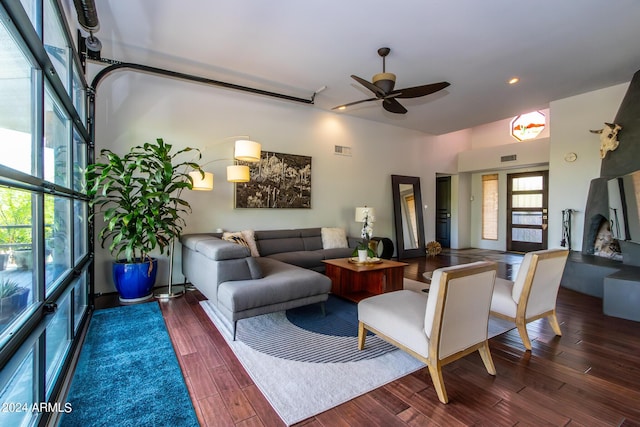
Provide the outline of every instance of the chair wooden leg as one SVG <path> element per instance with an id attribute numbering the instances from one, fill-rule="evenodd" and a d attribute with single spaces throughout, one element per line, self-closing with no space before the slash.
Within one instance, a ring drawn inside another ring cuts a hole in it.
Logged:
<path id="1" fill-rule="evenodd" d="M 561 336 L 562 334 L 559 323 L 556 316 L 555 311 L 554 313 L 550 315 L 547 317 L 548 321 L 554 332 L 557 336 Z"/>
<path id="2" fill-rule="evenodd" d="M 359 322 L 358 329 L 358 348 L 359 350 L 363 350 L 365 343 L 366 335 L 366 331 L 364 327 L 364 323 L 363 322 Z"/>
<path id="3" fill-rule="evenodd" d="M 436 392 L 440 401 L 445 404 L 448 403 L 448 398 L 443 380 L 441 366 L 434 366 L 429 363 L 428 367 Z"/>
<path id="4" fill-rule="evenodd" d="M 520 321 L 521 320 L 517 320 L 516 323 L 517 328 L 522 340 L 524 345 L 527 350 L 531 350 L 532 348 L 531 344 L 526 327 L 526 324 L 524 320 Z"/>
<path id="5" fill-rule="evenodd" d="M 482 347 L 481 346 L 478 350 L 486 368 L 487 372 L 491 375 L 496 375 L 496 370 L 490 352 L 488 341 L 485 341 Z"/>

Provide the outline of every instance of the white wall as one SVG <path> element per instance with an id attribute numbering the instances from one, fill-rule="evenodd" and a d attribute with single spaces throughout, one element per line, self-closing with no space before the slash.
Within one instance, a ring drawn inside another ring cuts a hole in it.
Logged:
<path id="1" fill-rule="evenodd" d="M 233 140 L 219 141 L 233 135 L 247 135 L 262 143 L 262 150 L 312 156 L 312 209 L 233 209 L 234 186 L 225 181 L 225 162 L 215 162 L 204 169 L 215 173 L 216 184 L 213 192 L 187 192 L 182 195 L 192 204 L 193 213 L 186 218 L 185 233 L 214 231 L 217 227 L 227 230 L 337 226 L 346 228 L 350 235 L 359 235 L 361 225 L 353 220 L 354 208 L 365 204 L 376 208 L 375 235 L 395 239 L 390 174 L 397 174 L 421 177 L 423 201 L 427 206 L 425 222 L 428 238 L 432 239 L 435 218 L 432 213 L 435 203 L 435 172 L 440 171 L 455 172 L 457 150 L 461 148 L 459 142 L 442 141 L 419 132 L 327 112 L 309 106 L 228 90 L 128 71 L 118 71 L 103 80 L 97 88 L 96 122 L 96 149 L 109 148 L 122 154 L 131 146 L 153 141 L 159 137 L 179 148 L 190 146 L 205 150 L 201 164 L 214 159 L 232 157 Z M 103 292 L 113 292 L 110 269 L 111 254 L 96 247 L 96 290 Z M 352 146 L 352 157 L 334 155 L 334 145 Z M 174 282 L 182 281 L 178 246 L 174 263 Z M 166 278 L 167 259 L 161 259 L 160 278 Z"/>
<path id="2" fill-rule="evenodd" d="M 460 212 L 461 206 L 458 202 L 460 187 L 460 182 L 454 179 L 458 169 L 457 164 L 457 157 L 459 153 L 470 149 L 471 129 L 464 130 L 443 135 L 429 137 L 424 145 L 424 173 L 421 179 L 423 202 L 426 206 L 424 212 L 426 243 L 435 239 L 436 207 L 435 203 L 436 177 L 440 175 L 452 175 L 451 194 L 452 199 L 451 242 L 451 248 L 467 247 L 468 245 L 465 241 L 465 232 L 468 228 L 470 219 L 464 212 Z"/>
<path id="3" fill-rule="evenodd" d="M 548 117 L 548 126 L 536 140 L 519 143 L 509 136 L 509 125 L 511 118 L 472 128 L 470 132 L 470 144 L 473 149 L 459 154 L 459 172 L 471 172 L 481 170 L 485 173 L 498 172 L 500 181 L 500 228 L 498 241 L 481 240 L 481 173 L 473 173 L 471 181 L 471 194 L 475 200 L 471 203 L 471 214 L 470 243 L 472 247 L 500 250 L 506 250 L 505 226 L 506 222 L 506 174 L 549 168 L 549 193 L 548 244 L 550 248 L 559 247 L 562 236 L 562 210 L 569 208 L 577 210 L 572 219 L 572 250 L 580 250 L 582 245 L 583 217 L 590 181 L 600 174 L 599 136 L 589 132 L 590 129 L 601 129 L 604 122 L 612 122 L 628 87 L 626 83 L 552 102 L 549 109 L 541 111 Z M 518 154 L 518 161 L 513 164 L 518 169 L 500 168 L 499 156 L 513 153 Z M 579 158 L 574 162 L 566 162 L 563 157 L 570 152 L 575 152 Z"/>
<path id="4" fill-rule="evenodd" d="M 507 238 L 506 234 L 507 230 L 507 174 L 519 173 L 543 170 L 547 170 L 546 166 L 516 169 L 509 169 L 486 171 L 472 174 L 471 179 L 471 197 L 474 199 L 471 203 L 471 247 L 494 250 L 505 251 L 507 246 Z M 499 193 L 498 200 L 499 209 L 498 220 L 498 240 L 490 240 L 482 239 L 482 175 L 494 173 L 498 175 L 498 189 Z M 553 245 L 548 246 L 553 248 Z"/>
<path id="5" fill-rule="evenodd" d="M 345 227 L 350 235 L 358 235 L 360 224 L 353 221 L 353 208 L 365 204 L 376 208 L 375 235 L 390 237 L 395 241 L 390 175 L 397 174 L 421 177 L 426 241 L 435 240 L 435 182 L 437 174 L 452 175 L 452 246 L 460 248 L 468 246 L 502 250 L 506 247 L 504 236 L 497 242 L 481 241 L 480 236 L 478 174 L 459 173 L 457 153 L 475 148 L 491 150 L 494 146 L 519 144 L 508 135 L 508 119 L 445 135 L 435 136 L 327 112 L 308 106 L 212 87 L 127 71 L 119 71 L 103 80 L 97 89 L 96 132 L 97 149 L 106 148 L 122 153 L 130 147 L 161 137 L 178 148 L 188 146 L 206 149 L 201 163 L 232 155 L 232 139 L 213 144 L 233 135 L 247 135 L 263 144 L 263 150 L 312 156 L 312 210 L 233 209 L 233 185 L 225 181 L 225 162 L 217 162 L 204 169 L 216 173 L 216 188 L 211 193 L 189 192 L 184 197 L 192 203 L 193 213 L 186 218 L 186 232 L 205 232 L 221 228 L 227 230 L 336 226 Z M 551 103 L 549 111 L 551 136 L 549 140 L 550 200 L 549 247 L 559 245 L 562 209 L 571 208 L 583 211 L 590 179 L 599 176 L 598 137 L 587 130 L 601 128 L 603 121 L 612 121 L 628 85 L 624 84 Z M 96 247 L 96 291 L 111 292 L 110 254 Z M 574 217 L 573 248 L 581 247 L 583 217 Z M 352 158 L 333 155 L 334 145 L 352 146 Z M 181 282 L 179 250 L 178 246 L 175 262 L 174 282 Z M 571 151 L 578 153 L 578 160 L 570 164 L 563 161 L 564 154 Z M 159 284 L 166 278 L 167 259 L 162 259 Z M 520 170 L 541 169 L 531 167 Z"/>
<path id="6" fill-rule="evenodd" d="M 548 164 L 549 160 L 549 138 L 540 138 L 538 139 L 493 146 L 482 147 L 459 153 L 458 158 L 458 172 L 469 172 L 510 168 L 521 168 Z M 501 158 L 504 156 L 512 156 L 516 156 L 516 160 L 502 162 Z"/>
<path id="7" fill-rule="evenodd" d="M 612 122 L 629 85 L 627 83 L 552 102 L 550 106 L 551 114 L 551 130 L 549 188 L 549 247 L 559 246 L 562 233 L 562 210 L 570 208 L 577 210 L 572 219 L 572 250 L 581 250 L 584 221 L 584 214 L 590 181 L 600 176 L 599 135 L 590 133 L 590 129 L 601 129 L 605 122 Z M 573 162 L 566 162 L 563 157 L 570 152 L 577 153 L 577 160 Z"/>
<path id="8" fill-rule="evenodd" d="M 460 229 L 456 237 L 460 240 L 456 243 L 458 248 L 470 247 L 502 251 L 506 250 L 506 229 L 507 219 L 506 214 L 507 174 L 548 169 L 550 142 L 548 135 L 548 127 L 535 139 L 520 142 L 511 137 L 509 131 L 511 119 L 507 119 L 472 128 L 469 133 L 471 149 L 458 153 L 458 171 L 461 177 L 458 182 L 458 195 L 456 202 L 460 204 L 459 211 L 455 218 Z M 497 240 L 482 240 L 481 222 L 482 218 L 482 174 L 499 174 L 499 227 Z M 501 156 L 516 155 L 516 161 L 501 162 Z M 549 118 L 549 110 L 544 110 L 545 115 Z M 467 209 L 466 216 L 463 209 Z M 501 142 L 499 145 L 493 141 Z"/>

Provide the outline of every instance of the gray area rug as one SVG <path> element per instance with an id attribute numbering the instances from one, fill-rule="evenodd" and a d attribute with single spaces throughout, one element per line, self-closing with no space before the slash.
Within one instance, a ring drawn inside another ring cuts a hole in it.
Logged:
<path id="1" fill-rule="evenodd" d="M 217 315 L 215 307 L 207 301 L 201 301 L 201 305 L 214 324 L 219 329 L 229 345 L 256 385 L 285 423 L 290 425 L 318 414 L 424 367 L 422 363 L 402 351 L 395 349 L 374 358 L 347 362 L 319 363 L 296 361 L 270 355 L 254 349 L 242 341 L 242 334 L 251 329 L 263 330 L 268 327 L 277 328 L 282 324 L 283 313 L 268 314 L 238 321 L 238 340 L 231 341 L 228 325 Z M 325 335 L 305 331 L 318 337 L 320 344 L 314 344 L 312 339 L 306 339 L 304 346 L 294 347 L 301 350 L 305 347 L 319 349 L 326 344 Z M 357 352 L 357 337 L 334 337 L 341 341 L 344 339 L 351 340 L 351 345 Z M 364 353 L 367 353 L 372 337 L 368 337 Z"/>
<path id="2" fill-rule="evenodd" d="M 287 318 L 285 312 L 274 313 L 241 320 L 238 324 L 236 341 L 231 341 L 228 322 L 218 315 L 216 307 L 208 301 L 201 301 L 201 305 L 215 326 L 219 329 L 229 345 L 256 385 L 285 423 L 291 425 L 334 407 L 420 369 L 426 366 L 414 358 L 374 336 L 368 336 L 364 351 L 357 351 L 357 336 L 334 336 L 313 332 L 294 325 Z M 490 337 L 514 328 L 513 324 L 506 325 L 492 317 L 489 328 Z"/>

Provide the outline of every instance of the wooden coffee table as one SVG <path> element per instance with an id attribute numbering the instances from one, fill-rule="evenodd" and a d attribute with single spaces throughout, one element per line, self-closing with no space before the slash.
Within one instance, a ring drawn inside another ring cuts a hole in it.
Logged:
<path id="1" fill-rule="evenodd" d="M 326 265 L 326 269 L 325 273 L 332 281 L 332 287 L 331 292 L 335 295 L 356 302 L 371 296 L 393 291 L 403 289 L 403 281 L 404 267 L 408 265 L 407 263 L 388 260 L 382 260 L 378 263 L 362 264 L 349 262 L 350 258 L 323 260 Z"/>

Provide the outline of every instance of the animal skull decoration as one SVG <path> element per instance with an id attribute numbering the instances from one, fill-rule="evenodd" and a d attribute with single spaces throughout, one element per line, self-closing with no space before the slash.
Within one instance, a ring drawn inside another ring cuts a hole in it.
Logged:
<path id="1" fill-rule="evenodd" d="M 617 134 L 622 128 L 619 124 L 605 123 L 605 128 L 598 130 L 590 130 L 591 134 L 592 133 L 600 134 L 600 158 L 604 159 L 608 151 L 613 151 L 617 149 L 619 142 L 617 139 Z"/>

